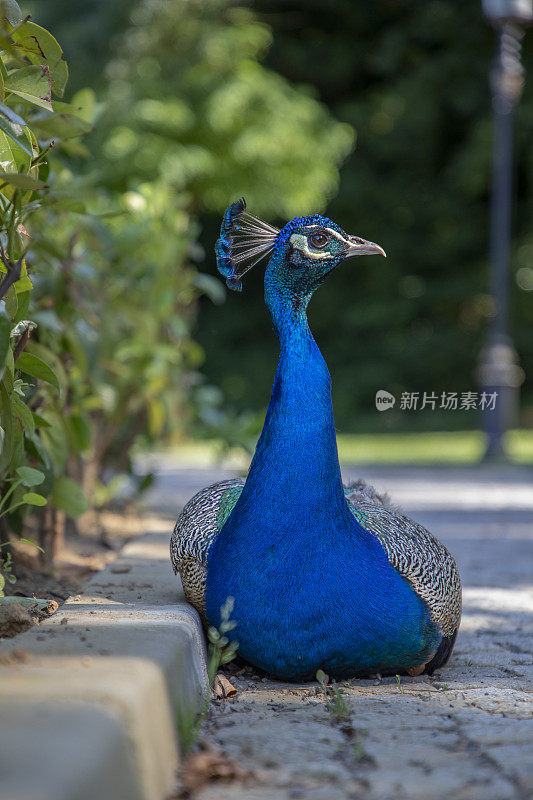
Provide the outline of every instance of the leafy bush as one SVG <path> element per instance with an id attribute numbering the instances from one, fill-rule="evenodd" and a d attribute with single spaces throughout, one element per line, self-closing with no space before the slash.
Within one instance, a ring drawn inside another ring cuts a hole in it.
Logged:
<path id="1" fill-rule="evenodd" d="M 55 354 L 47 348 L 38 317 L 30 304 L 42 265 L 39 259 L 39 249 L 50 245 L 48 231 L 36 223 L 40 210 L 46 206 L 51 226 L 61 217 L 72 201 L 67 194 L 55 190 L 55 175 L 50 162 L 51 147 L 61 145 L 68 151 L 70 140 L 85 133 L 91 127 L 80 117 L 78 107 L 55 99 L 62 96 L 68 76 L 68 69 L 59 44 L 48 31 L 23 17 L 15 1 L 2 3 L 3 17 L 0 24 L 0 157 L 2 168 L 0 175 L 0 440 L 2 445 L 0 459 L 0 521 L 2 540 L 7 540 L 6 517 L 12 530 L 21 533 L 24 513 L 32 506 L 48 505 L 49 513 L 66 512 L 73 517 L 87 509 L 87 502 L 79 487 L 68 476 L 68 457 L 77 451 L 76 442 L 64 440 L 65 430 L 74 424 L 69 408 L 66 377 Z"/>
<path id="2" fill-rule="evenodd" d="M 67 218 L 54 229 L 53 246 L 42 257 L 46 267 L 45 294 L 55 297 L 53 308 L 41 308 L 37 315 L 45 327 L 48 348 L 60 354 L 67 380 L 72 422 L 66 436 L 84 452 L 71 467 L 94 506 L 103 506 L 124 487 L 124 473 L 132 474 L 130 455 L 134 443 L 155 441 L 172 429 L 183 429 L 187 421 L 187 399 L 184 372 L 197 366 L 201 356 L 189 333 L 194 316 L 194 301 L 200 292 L 196 272 L 187 259 L 193 236 L 189 217 L 171 202 L 163 186 L 144 185 L 127 192 L 93 191 L 81 182 L 80 189 L 92 213 L 76 219 Z M 135 493 L 144 486 L 138 479 L 130 489 Z M 43 208 L 44 226 L 50 210 Z"/>

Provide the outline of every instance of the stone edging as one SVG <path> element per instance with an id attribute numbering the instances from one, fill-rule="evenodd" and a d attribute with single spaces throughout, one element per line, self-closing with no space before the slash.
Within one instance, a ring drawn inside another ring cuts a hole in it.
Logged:
<path id="1" fill-rule="evenodd" d="M 0 796 L 42 800 L 161 800 L 173 789 L 178 762 L 177 717 L 200 709 L 207 690 L 204 641 L 198 616 L 177 592 L 179 584 L 170 567 L 167 535 L 148 535 L 127 545 L 117 560 L 91 578 L 82 595 L 71 597 L 50 619 L 13 639 L 0 641 L 0 706 L 3 723 L 0 727 Z"/>

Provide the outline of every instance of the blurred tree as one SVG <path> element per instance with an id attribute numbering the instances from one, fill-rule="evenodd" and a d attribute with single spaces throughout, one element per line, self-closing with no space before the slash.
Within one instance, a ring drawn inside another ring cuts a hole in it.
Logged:
<path id="1" fill-rule="evenodd" d="M 487 291 L 487 226 L 491 147 L 490 97 L 487 80 L 495 42 L 477 3 L 456 5 L 439 0 L 379 0 L 369 5 L 343 0 L 325 4 L 316 0 L 257 0 L 255 14 L 221 4 L 118 1 L 113 4 L 81 0 L 74 18 L 68 0 L 41 5 L 45 20 L 53 15 L 75 73 L 97 83 L 106 81 L 103 58 L 110 44 L 120 57 L 109 72 L 117 109 L 108 118 L 101 182 L 123 187 L 158 174 L 189 194 L 190 208 L 201 218 L 206 273 L 215 274 L 212 251 L 222 205 L 245 192 L 252 209 L 280 223 L 303 203 L 306 211 L 323 205 L 317 191 L 299 195 L 290 186 L 300 180 L 306 159 L 311 171 L 329 155 L 319 131 L 318 147 L 302 138 L 297 123 L 302 109 L 315 109 L 309 137 L 330 121 L 311 98 L 316 95 L 340 119 L 357 129 L 357 148 L 342 170 L 339 192 L 327 210 L 347 229 L 381 242 L 388 252 L 389 260 L 349 262 L 329 280 L 310 306 L 313 327 L 333 372 L 337 421 L 345 430 L 380 425 L 472 426 L 475 415 L 410 415 L 387 412 L 376 419 L 373 398 L 376 388 L 404 391 L 476 389 L 475 366 L 491 309 Z M 203 370 L 235 409 L 263 409 L 272 379 L 276 347 L 262 301 L 261 272 L 250 273 L 242 296 L 230 295 L 222 310 L 203 299 L 196 337 L 208 355 Z M 533 278 L 533 238 L 528 228 L 533 197 L 530 138 L 533 126 L 532 80 L 528 80 L 519 113 L 517 184 L 520 202 L 516 210 L 512 298 L 513 335 L 526 373 L 533 372 L 533 345 L 529 332 Z M 300 89 L 297 93 L 262 66 L 252 96 L 245 76 L 262 53 L 268 66 Z M 127 147 L 143 132 L 150 135 L 142 156 Z M 529 74 L 533 73 L 532 36 L 526 35 L 524 57 Z M 134 27 L 122 48 L 117 33 L 132 14 Z M 295 135 L 298 146 L 285 156 L 275 145 Z M 168 114 L 180 119 L 174 132 L 160 118 L 170 99 Z M 275 135 L 281 111 L 296 122 L 283 121 L 284 140 Z M 267 125 L 266 144 L 247 128 Z M 528 383 L 523 390 L 526 414 L 532 400 Z M 120 90 L 126 85 L 131 107 L 120 102 Z M 226 52 L 234 67 L 228 70 L 221 58 Z M 215 113 L 204 95 L 213 91 Z M 271 90 L 282 87 L 280 104 Z M 337 141 L 337 159 L 347 149 Z"/>
<path id="2" fill-rule="evenodd" d="M 296 90 L 284 79 L 258 64 L 271 42 L 270 30 L 245 9 L 229 7 L 227 0 L 192 0 L 170 3 L 159 0 L 147 0 L 131 13 L 133 24 L 118 44 L 119 55 L 108 65 L 109 93 L 101 128 L 107 135 L 102 150 L 107 162 L 105 182 L 122 189 L 133 181 L 162 179 L 176 191 L 188 193 L 191 211 L 224 209 L 229 199 L 244 193 L 258 213 L 293 215 L 312 205 L 322 206 L 338 185 L 337 163 L 350 151 L 353 139 L 351 127 L 334 122 L 326 110 L 305 92 Z"/>
<path id="3" fill-rule="evenodd" d="M 483 18 L 480 3 L 454 4 L 438 0 L 384 0 L 359 4 L 344 0 L 325 4 L 316 0 L 259 0 L 253 5 L 273 31 L 273 43 L 265 63 L 297 84 L 312 85 L 337 118 L 351 124 L 357 130 L 357 148 L 342 169 L 339 192 L 327 212 L 346 229 L 381 243 L 389 255 L 388 261 L 363 260 L 343 265 L 314 298 L 310 311 L 313 326 L 333 374 L 337 423 L 350 430 L 370 426 L 471 426 L 477 422 L 474 414 L 403 414 L 391 411 L 376 417 L 373 395 L 379 387 L 393 391 L 476 390 L 475 367 L 491 308 L 487 290 L 487 225 L 491 159 L 491 126 L 488 78 L 495 37 Z M 269 385 L 257 377 L 272 374 L 273 351 L 267 323 L 255 329 L 255 316 L 261 320 L 259 276 L 254 276 L 245 288 L 246 296 L 230 299 L 229 313 L 204 307 L 199 337 L 208 355 L 206 374 L 225 389 L 237 407 L 263 405 Z M 526 35 L 524 56 L 529 75 L 518 121 L 518 191 L 520 200 L 515 219 L 516 243 L 513 262 L 512 316 L 513 334 L 526 373 L 533 375 L 533 341 L 530 335 L 533 271 L 532 204 L 533 65 L 532 36 Z M 228 367 L 224 353 L 238 351 L 244 358 Z M 522 395 L 530 405 L 533 394 L 526 384 Z M 253 347 L 237 345 L 251 337 Z"/>

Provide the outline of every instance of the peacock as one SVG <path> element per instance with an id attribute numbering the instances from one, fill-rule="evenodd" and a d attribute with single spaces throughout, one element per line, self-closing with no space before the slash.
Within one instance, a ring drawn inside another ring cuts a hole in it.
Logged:
<path id="1" fill-rule="evenodd" d="M 226 208 L 216 246 L 217 265 L 230 288 L 240 291 L 244 274 L 269 255 L 264 281 L 265 299 L 280 345 L 279 361 L 264 425 L 246 478 L 227 479 L 201 490 L 185 505 L 171 536 L 171 559 L 175 573 L 179 573 L 187 599 L 197 608 L 205 624 L 219 626 L 222 605 L 231 597 L 240 655 L 248 662 L 280 680 L 313 679 L 319 668 L 334 678 L 362 677 L 372 674 L 430 674 L 447 662 L 455 642 L 461 614 L 461 583 L 455 560 L 434 535 L 392 507 L 387 499 L 363 481 L 343 487 L 338 457 L 329 371 L 308 326 L 307 307 L 312 294 L 339 265 L 350 257 L 386 253 L 378 244 L 348 234 L 333 221 L 318 214 L 294 218 L 280 230 L 247 212 L 244 198 Z"/>

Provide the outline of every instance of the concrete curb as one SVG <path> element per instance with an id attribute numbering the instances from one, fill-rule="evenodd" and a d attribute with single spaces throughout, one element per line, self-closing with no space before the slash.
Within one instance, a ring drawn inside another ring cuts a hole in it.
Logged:
<path id="1" fill-rule="evenodd" d="M 0 710 L 10 724 L 0 726 L 0 796 L 9 800 L 145 800 L 163 800 L 173 788 L 178 761 L 177 720 L 200 709 L 207 687 L 204 641 L 198 614 L 183 599 L 179 584 L 170 567 L 167 535 L 153 534 L 128 544 L 118 559 L 91 579 L 82 595 L 72 597 L 46 622 L 15 638 L 0 642 L 0 653 L 6 665 L 0 667 Z M 37 747 L 40 758 L 32 757 Z"/>

